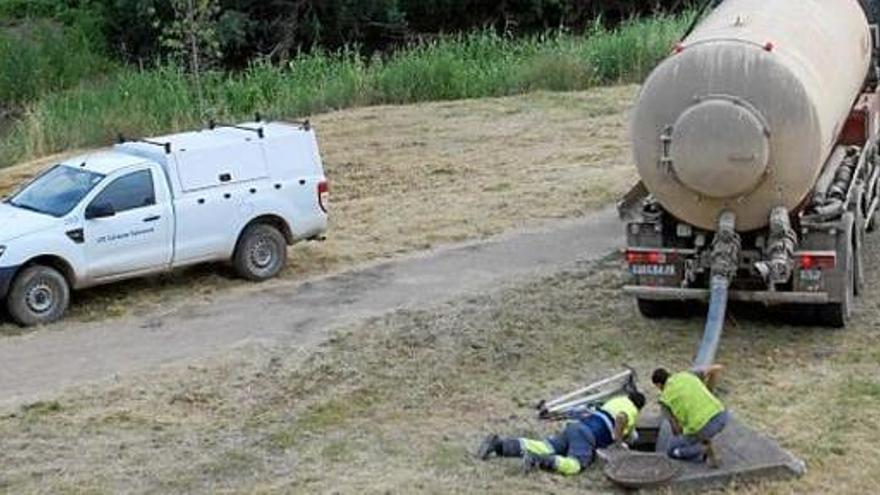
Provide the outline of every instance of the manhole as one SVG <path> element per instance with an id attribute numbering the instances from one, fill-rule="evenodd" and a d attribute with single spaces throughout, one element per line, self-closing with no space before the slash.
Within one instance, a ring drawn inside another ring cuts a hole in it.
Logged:
<path id="1" fill-rule="evenodd" d="M 683 468 L 682 464 L 660 454 L 630 453 L 616 456 L 607 463 L 604 469 L 604 473 L 608 479 L 617 484 L 627 488 L 647 488 L 665 484 L 678 477 L 681 473 Z"/>

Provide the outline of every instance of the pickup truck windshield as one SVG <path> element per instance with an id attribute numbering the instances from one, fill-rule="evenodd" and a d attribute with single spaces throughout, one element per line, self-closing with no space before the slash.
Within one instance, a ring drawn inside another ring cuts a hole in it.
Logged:
<path id="1" fill-rule="evenodd" d="M 26 186 L 6 202 L 12 206 L 58 217 L 65 216 L 106 176 L 83 169 L 64 165 L 56 165 Z"/>

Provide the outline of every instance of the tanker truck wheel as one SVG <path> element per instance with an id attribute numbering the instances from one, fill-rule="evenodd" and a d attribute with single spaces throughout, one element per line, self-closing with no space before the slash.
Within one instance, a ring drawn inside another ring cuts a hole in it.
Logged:
<path id="1" fill-rule="evenodd" d="M 645 318 L 652 319 L 675 318 L 687 318 L 690 314 L 690 308 L 688 303 L 684 301 L 658 301 L 638 298 L 637 303 L 639 311 Z"/>
<path id="2" fill-rule="evenodd" d="M 855 294 L 856 277 L 855 270 L 855 258 L 853 245 L 851 243 L 846 251 L 845 263 L 846 285 L 844 288 L 843 301 L 838 303 L 833 303 L 820 306 L 817 309 L 819 322 L 826 326 L 834 328 L 844 328 L 847 324 L 851 317 Z"/>

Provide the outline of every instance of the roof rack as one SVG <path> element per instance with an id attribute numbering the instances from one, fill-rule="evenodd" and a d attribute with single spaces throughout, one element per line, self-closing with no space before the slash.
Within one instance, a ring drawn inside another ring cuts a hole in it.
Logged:
<path id="1" fill-rule="evenodd" d="M 265 133 L 263 127 L 255 128 L 240 125 L 220 123 L 212 119 L 209 122 L 209 129 L 213 130 L 219 127 L 229 128 L 236 129 L 244 131 L 255 132 L 261 140 L 265 137 Z M 258 119 L 257 122 L 261 122 Z M 257 116 L 259 117 L 259 113 Z"/>
<path id="2" fill-rule="evenodd" d="M 309 131 L 312 127 L 311 123 L 309 119 L 299 121 L 295 120 L 289 121 L 285 120 L 279 121 L 287 124 L 294 125 L 298 126 L 304 130 Z M 264 122 L 264 116 L 258 111 L 255 115 L 255 122 L 261 123 Z"/>
<path id="3" fill-rule="evenodd" d="M 304 130 L 307 131 L 311 130 L 312 126 L 310 120 L 306 119 L 307 120 L 297 121 L 282 121 L 285 123 L 298 126 Z"/>
<path id="4" fill-rule="evenodd" d="M 146 139 L 138 138 L 130 139 L 132 138 L 126 138 L 122 133 L 118 134 L 117 142 L 120 144 L 124 144 L 130 142 L 134 142 L 147 144 L 164 148 L 166 154 L 172 154 L 172 144 L 169 142 L 159 142 Z"/>

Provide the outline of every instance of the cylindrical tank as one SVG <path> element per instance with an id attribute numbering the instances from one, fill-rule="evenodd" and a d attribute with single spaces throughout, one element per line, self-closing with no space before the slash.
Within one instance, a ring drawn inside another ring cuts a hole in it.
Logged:
<path id="1" fill-rule="evenodd" d="M 632 116 L 631 132 L 635 163 L 647 188 L 667 211 L 683 221 L 713 231 L 721 211 L 729 210 L 737 214 L 737 229 L 745 231 L 766 227 L 773 207 L 798 208 L 810 193 L 865 82 L 871 62 L 872 51 L 869 25 L 859 0 L 726 0 L 654 71 L 643 86 Z"/>

